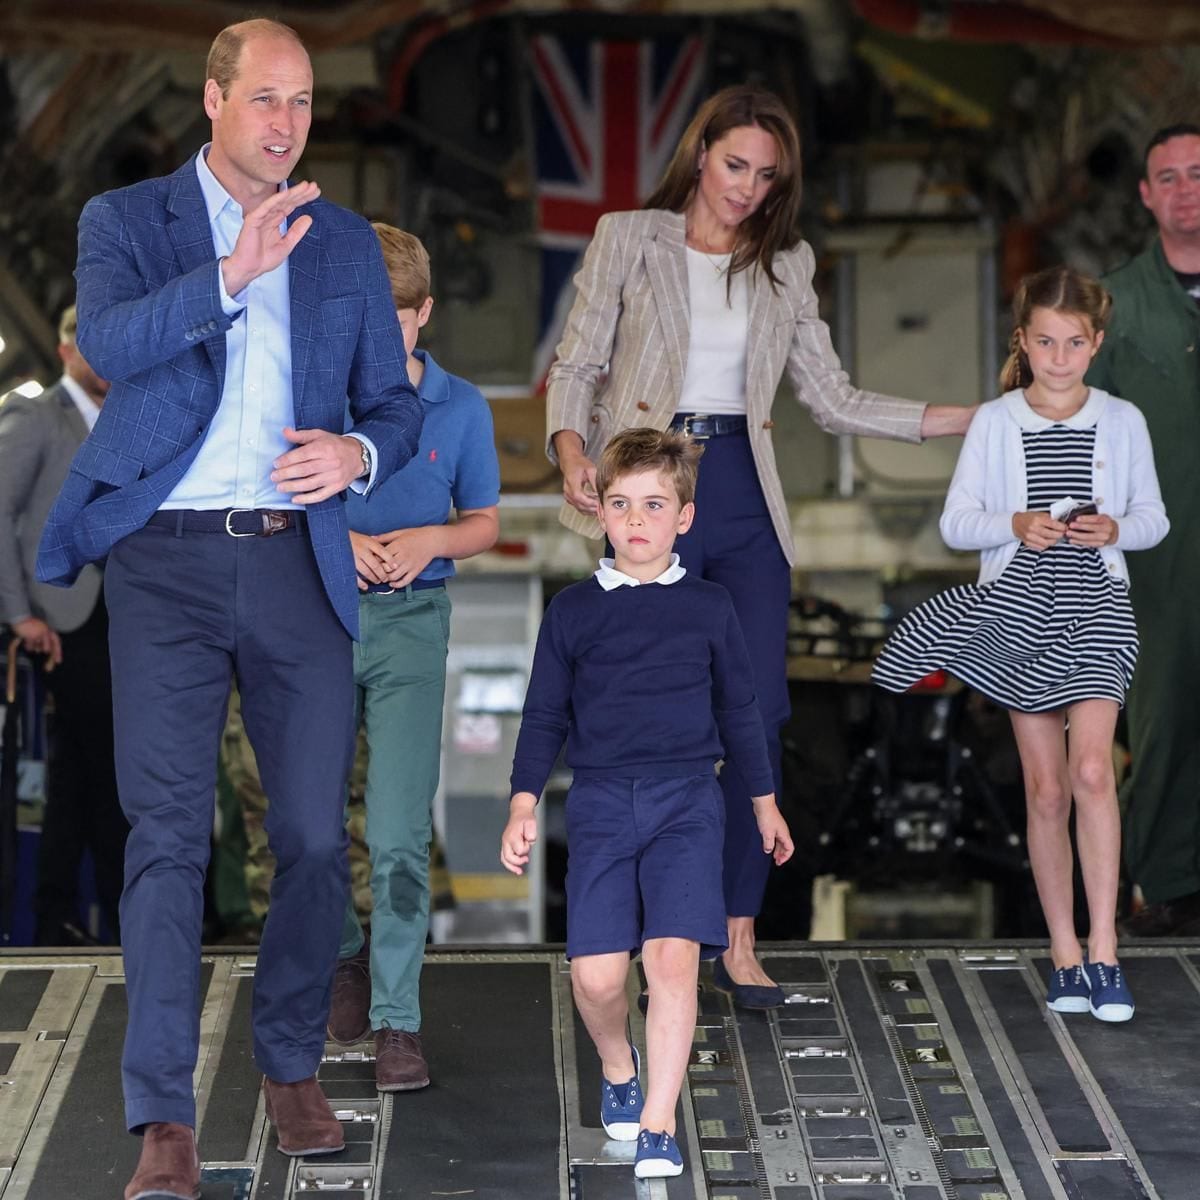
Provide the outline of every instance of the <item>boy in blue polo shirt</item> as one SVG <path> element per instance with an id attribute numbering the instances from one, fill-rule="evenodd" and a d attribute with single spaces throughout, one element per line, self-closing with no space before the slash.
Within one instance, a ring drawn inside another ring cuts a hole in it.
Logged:
<path id="1" fill-rule="evenodd" d="M 736 757 L 750 785 L 763 849 L 781 864 L 792 854 L 792 839 L 775 803 L 773 779 L 745 644 L 728 593 L 718 585 L 685 573 L 671 547 L 692 524 L 699 445 L 679 433 L 631 428 L 612 439 L 600 459 L 596 480 L 602 525 L 614 552 L 591 578 L 564 589 L 550 602 L 540 631 L 513 764 L 509 821 L 502 836 L 501 862 L 521 875 L 537 835 L 535 806 L 563 743 L 574 775 L 566 806 L 568 849 L 568 954 L 576 1003 L 602 1061 L 601 1119 L 610 1138 L 637 1141 L 635 1174 L 640 1178 L 680 1175 L 684 1166 L 675 1139 L 675 1112 L 694 1038 L 698 960 L 715 957 L 728 943 L 722 880 L 724 805 L 714 770 L 717 759 Z M 637 1052 L 628 1040 L 626 982 L 631 952 L 641 951 L 650 994 L 645 1028 L 650 1085 L 643 1095 Z"/>
<path id="2" fill-rule="evenodd" d="M 432 305 L 429 258 L 418 238 L 379 222 L 373 226 L 379 238 L 408 355 L 408 373 L 423 402 L 424 420 L 418 452 L 407 468 L 376 488 L 369 501 L 351 494 L 346 503 L 360 591 L 360 639 L 354 649 L 357 700 L 369 747 L 366 787 L 366 839 L 371 856 L 373 912 L 368 946 L 352 903 L 348 908 L 335 978 L 328 1032 L 334 1040 L 351 1044 L 374 1030 L 376 1084 L 380 1091 L 412 1090 L 430 1083 L 420 1040 L 419 979 L 429 921 L 429 850 L 432 832 L 432 803 L 438 782 L 450 604 L 444 581 L 454 574 L 454 561 L 490 549 L 498 535 L 499 470 L 488 403 L 475 386 L 444 371 L 427 352 L 416 349 L 419 331 L 428 321 Z"/>

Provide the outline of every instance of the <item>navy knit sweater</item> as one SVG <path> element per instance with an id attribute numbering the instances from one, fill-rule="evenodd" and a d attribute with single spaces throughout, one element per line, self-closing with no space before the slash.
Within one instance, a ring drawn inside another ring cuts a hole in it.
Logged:
<path id="1" fill-rule="evenodd" d="M 540 629 L 511 776 L 512 792 L 527 791 L 539 797 L 565 739 L 567 762 L 577 777 L 675 777 L 711 772 L 716 761 L 726 756 L 737 762 L 755 796 L 775 791 L 747 650 L 728 593 L 719 585 L 688 575 L 674 583 L 624 586 L 606 592 L 593 577 L 564 589 L 552 599 Z"/>

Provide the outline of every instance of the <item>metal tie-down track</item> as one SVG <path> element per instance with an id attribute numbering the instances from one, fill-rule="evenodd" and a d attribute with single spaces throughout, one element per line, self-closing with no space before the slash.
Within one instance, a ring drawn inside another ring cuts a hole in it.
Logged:
<path id="1" fill-rule="evenodd" d="M 767 948 L 765 965 L 787 991 L 787 1007 L 769 1014 L 735 1011 L 706 979 L 678 1132 L 688 1169 L 680 1179 L 636 1183 L 631 1172 L 633 1144 L 606 1141 L 598 1116 L 599 1067 L 572 1006 L 566 963 L 552 950 L 503 953 L 431 951 L 423 978 L 424 1044 L 435 1084 L 424 1091 L 380 1097 L 374 1092 L 371 1046 L 329 1047 L 319 1077 L 347 1131 L 342 1155 L 292 1161 L 279 1154 L 265 1117 L 249 1039 L 253 956 L 206 954 L 200 1005 L 201 1051 L 195 1075 L 205 1200 L 464 1198 L 542 1200 L 1192 1200 L 1200 1196 L 1200 943 L 1126 948 L 1122 959 L 1141 1008 L 1128 1026 L 1106 1025 L 1085 1015 L 1062 1018 L 1044 1008 L 1045 957 L 1041 947 L 836 945 Z M 0 955 L 0 1199 L 5 1200 L 116 1200 L 135 1165 L 138 1143 L 123 1131 L 119 1067 L 126 1006 L 121 965 L 117 957 L 15 954 Z M 644 1024 L 634 1008 L 633 1036 L 644 1047 Z"/>

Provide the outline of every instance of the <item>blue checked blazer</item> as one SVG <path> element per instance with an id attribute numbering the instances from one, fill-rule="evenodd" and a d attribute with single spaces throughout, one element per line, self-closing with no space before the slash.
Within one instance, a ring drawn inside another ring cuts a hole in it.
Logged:
<path id="1" fill-rule="evenodd" d="M 38 557 L 38 578 L 47 583 L 70 585 L 86 563 L 104 559 L 115 542 L 143 527 L 185 474 L 197 454 L 221 398 L 225 369 L 225 334 L 232 324 L 220 303 L 217 256 L 193 158 L 173 174 L 100 195 L 87 203 L 80 218 L 77 269 L 78 346 L 92 367 L 113 383 L 96 426 L 78 451 L 45 526 Z M 376 235 L 365 220 L 320 198 L 292 215 L 310 214 L 314 224 L 289 256 L 293 395 L 296 427 L 365 434 L 377 449 L 376 487 L 416 453 L 423 411 L 406 373 L 406 353 Z M 357 636 L 358 592 L 342 496 L 307 506 L 309 534 L 329 600 L 351 636 Z"/>

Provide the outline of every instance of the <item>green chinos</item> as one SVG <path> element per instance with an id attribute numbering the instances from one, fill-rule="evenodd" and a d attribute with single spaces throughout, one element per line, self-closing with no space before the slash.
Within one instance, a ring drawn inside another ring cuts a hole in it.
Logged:
<path id="1" fill-rule="evenodd" d="M 360 597 L 360 640 L 353 649 L 357 700 L 369 747 L 366 786 L 366 840 L 371 860 L 372 915 L 370 960 L 372 987 L 371 1028 L 420 1031 L 419 979 L 430 917 L 429 855 L 432 832 L 432 805 L 439 779 L 443 706 L 451 603 L 444 587 L 416 590 L 405 588 L 390 594 L 365 594 Z M 346 958 L 362 948 L 364 935 L 352 902 L 347 909 L 339 955 Z"/>

